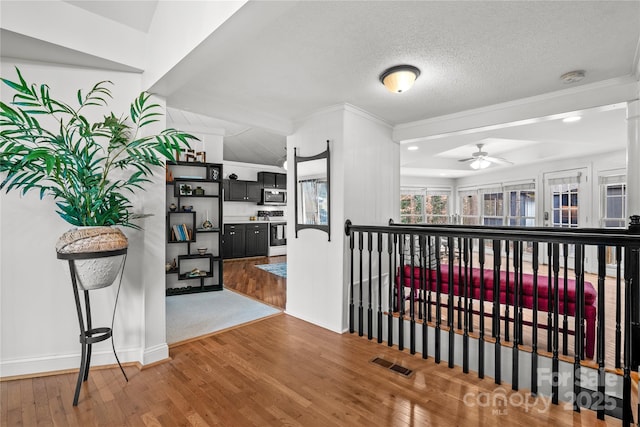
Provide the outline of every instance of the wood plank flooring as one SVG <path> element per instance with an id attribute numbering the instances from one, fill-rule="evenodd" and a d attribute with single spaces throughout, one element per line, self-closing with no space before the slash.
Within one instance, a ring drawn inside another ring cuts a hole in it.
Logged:
<path id="1" fill-rule="evenodd" d="M 620 425 L 620 421 L 608 418 L 603 422 L 597 420 L 594 412 L 585 410 L 578 414 L 563 406 L 548 405 L 546 398 L 526 399 L 524 392 L 510 392 L 508 385 L 500 388 L 509 403 L 505 406 L 477 404 L 490 393 L 498 389 L 491 379 L 482 380 L 434 362 L 348 334 L 340 335 L 283 314 L 173 348 L 171 361 L 142 370 L 128 366 L 129 383 L 124 382 L 117 367 L 91 371 L 88 382 L 83 385 L 78 407 L 71 406 L 76 375 L 72 373 L 46 377 L 0 382 L 1 425 L 86 426 L 283 426 L 491 426 L 503 424 L 517 426 L 582 426 Z M 370 362 L 376 356 L 413 370 L 413 374 L 408 378 Z"/>
<path id="2" fill-rule="evenodd" d="M 281 309 L 285 309 L 286 305 L 286 279 L 255 267 L 255 265 L 278 263 L 286 262 L 286 256 L 250 258 L 232 260 L 225 260 L 223 268 L 223 281 L 225 287 L 266 303 Z"/>

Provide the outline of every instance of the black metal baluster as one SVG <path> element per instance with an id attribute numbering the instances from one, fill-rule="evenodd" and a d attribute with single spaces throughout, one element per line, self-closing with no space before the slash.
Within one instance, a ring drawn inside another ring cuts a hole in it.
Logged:
<path id="1" fill-rule="evenodd" d="M 468 300 L 469 304 L 466 308 L 467 314 L 469 316 L 468 325 L 469 332 L 473 334 L 473 303 L 474 299 L 473 270 L 473 240 L 471 237 L 469 240 L 469 278 L 468 285 L 470 294 Z"/>
<path id="2" fill-rule="evenodd" d="M 512 365 L 512 390 L 519 390 L 519 346 L 520 338 L 519 334 L 520 328 L 519 326 L 521 321 L 519 309 L 520 285 L 521 275 L 519 257 L 520 257 L 521 241 L 514 241 L 513 246 L 514 288 L 513 298 L 514 312 L 513 332 Z M 507 299 L 507 305 L 510 303 Z"/>
<path id="3" fill-rule="evenodd" d="M 464 245 L 463 251 L 464 261 L 464 268 L 465 272 L 462 284 L 463 284 L 464 311 L 463 336 L 463 372 L 468 374 L 469 370 L 469 324 L 468 303 L 469 299 L 468 292 L 469 278 L 467 273 L 469 270 L 469 238 L 463 239 Z"/>
<path id="4" fill-rule="evenodd" d="M 355 311 L 354 302 L 354 243 L 355 237 L 353 231 L 350 231 L 349 237 L 350 259 L 350 284 L 349 307 L 349 329 L 350 333 L 354 333 L 355 329 L 354 320 L 354 309 Z"/>
<path id="5" fill-rule="evenodd" d="M 457 309 L 457 317 L 458 329 L 461 330 L 462 328 L 462 292 L 460 288 L 462 281 L 463 276 L 462 271 L 462 263 L 463 265 L 462 256 L 462 249 L 461 239 L 459 238 L 457 239 L 458 259 L 458 273 L 457 277 L 459 278 L 458 288 Z M 453 286 L 453 282 L 450 282 L 450 285 Z"/>
<path id="6" fill-rule="evenodd" d="M 437 257 L 436 262 L 436 299 L 435 303 L 436 311 L 436 318 L 435 341 L 435 359 L 436 363 L 440 363 L 441 359 L 441 324 L 442 318 L 441 295 L 442 280 L 441 279 L 441 264 L 440 257 Z M 436 247 L 439 248 L 440 246 L 440 237 L 436 235 L 435 240 Z"/>
<path id="7" fill-rule="evenodd" d="M 410 317 L 410 353 L 415 355 L 415 334 L 416 330 L 415 315 L 415 270 L 414 266 L 415 254 L 415 235 L 411 234 L 410 237 L 410 255 L 411 259 L 410 264 L 410 287 L 409 285 L 410 293 L 409 299 L 410 301 L 410 307 L 409 311 Z"/>
<path id="8" fill-rule="evenodd" d="M 428 288 L 427 293 L 427 320 L 432 323 L 432 302 L 433 272 L 432 258 L 439 257 L 438 249 L 432 247 L 431 242 L 433 237 L 429 237 L 427 246 L 428 256 L 427 266 L 426 269 L 427 273 L 426 282 Z"/>
<path id="9" fill-rule="evenodd" d="M 400 351 L 404 350 L 404 325 L 405 303 L 405 289 L 404 291 L 406 276 L 405 268 L 404 252 L 405 234 L 398 235 L 398 248 L 400 255 L 400 285 L 398 288 L 399 313 L 398 322 L 398 345 Z"/>
<path id="10" fill-rule="evenodd" d="M 552 264 L 553 272 L 553 323 L 552 358 L 552 403 L 557 405 L 559 397 L 558 388 L 558 381 L 559 361 L 558 357 L 559 353 L 558 349 L 559 341 L 559 288 L 559 244 L 553 242 L 552 247 L 552 254 L 553 260 Z"/>
<path id="11" fill-rule="evenodd" d="M 358 309 L 359 315 L 359 323 L 358 328 L 359 336 L 363 336 L 363 325 L 364 321 L 363 316 L 363 255 L 362 257 L 363 249 L 363 232 L 359 232 L 359 305 Z"/>
<path id="12" fill-rule="evenodd" d="M 417 292 L 418 318 L 419 320 L 423 320 L 423 305 L 424 297 L 423 293 L 424 271 L 425 266 L 424 261 L 425 258 L 423 241 L 425 236 L 421 234 L 418 237 L 418 244 L 419 248 L 418 253 L 419 268 L 418 287 Z"/>
<path id="13" fill-rule="evenodd" d="M 553 307 L 552 282 L 552 269 L 553 261 L 552 263 L 553 248 L 552 243 L 548 243 L 547 247 L 548 259 L 547 290 L 547 352 L 552 352 L 552 337 L 553 323 L 552 319 Z"/>
<path id="14" fill-rule="evenodd" d="M 500 271 L 501 265 L 501 240 L 493 240 L 493 249 L 494 265 L 493 269 L 494 283 L 494 290 L 493 294 L 494 302 L 494 311 L 493 326 L 495 337 L 494 351 L 495 351 L 495 384 L 501 384 L 501 355 L 500 318 L 500 285 L 501 275 Z"/>
<path id="15" fill-rule="evenodd" d="M 615 317 L 616 315 L 615 338 L 615 369 L 621 369 L 621 353 L 622 349 L 621 342 L 622 333 L 621 326 L 621 309 L 622 305 L 621 288 L 621 281 L 622 275 L 621 271 L 622 259 L 622 247 L 618 246 L 616 248 L 616 310 Z"/>
<path id="16" fill-rule="evenodd" d="M 382 343 L 383 328 L 382 323 L 383 319 L 382 308 L 382 244 L 383 240 L 381 232 L 377 232 L 377 241 L 378 263 L 378 302 L 377 325 L 377 339 L 378 343 Z"/>
<path id="17" fill-rule="evenodd" d="M 632 349 L 631 345 L 632 333 L 632 287 L 639 285 L 635 281 L 634 266 L 633 264 L 638 262 L 637 251 L 627 246 L 625 249 L 625 257 L 624 274 L 625 278 L 624 305 L 624 351 L 623 374 L 623 388 L 622 392 L 623 408 L 623 414 L 622 425 L 626 427 L 630 426 L 633 418 L 631 407 L 631 367 Z"/>
<path id="18" fill-rule="evenodd" d="M 519 325 L 519 344 L 523 345 L 524 342 L 523 337 L 523 333 L 524 315 L 523 311 L 524 307 L 524 293 L 523 276 L 524 272 L 523 263 L 524 255 L 524 242 L 520 241 L 519 244 L 520 244 L 519 269 L 519 282 L 521 287 L 520 290 L 518 303 L 519 317 L 520 320 Z"/>
<path id="19" fill-rule="evenodd" d="M 388 261 L 389 273 L 389 306 L 387 316 L 387 345 L 392 348 L 393 344 L 393 313 L 396 308 L 394 294 L 395 294 L 394 289 L 399 289 L 396 283 L 399 278 L 397 275 L 395 267 L 395 259 L 394 242 L 396 238 L 394 233 L 392 241 L 392 236 L 389 232 L 387 235 L 387 247 L 389 262 Z"/>
<path id="20" fill-rule="evenodd" d="M 506 269 L 505 278 L 505 314 L 504 323 L 504 338 L 506 342 L 510 342 L 509 326 L 510 328 L 510 303 L 511 305 L 510 296 L 510 272 L 509 268 L 510 246 L 510 242 L 506 240 L 505 243 L 505 253 L 506 257 L 505 264 Z"/>
<path id="21" fill-rule="evenodd" d="M 485 246 L 484 239 L 479 239 L 479 252 L 480 282 L 480 306 L 479 323 L 478 364 L 478 372 L 479 378 L 484 378 L 485 340 L 484 342 L 485 328 L 485 307 L 484 309 L 485 295 L 484 270 L 485 260 Z"/>
<path id="22" fill-rule="evenodd" d="M 454 263 L 454 251 L 450 249 L 449 254 L 448 283 L 447 314 L 447 318 L 449 330 L 448 368 L 454 368 L 454 356 L 455 352 L 454 349 L 455 336 L 454 325 L 454 317 L 453 313 L 454 309 L 454 269 L 453 271 Z M 449 248 L 453 248 L 454 239 L 452 237 L 448 237 L 448 242 Z"/>
<path id="23" fill-rule="evenodd" d="M 538 389 L 538 381 L 537 377 L 538 365 L 538 306 L 539 302 L 538 287 L 538 270 L 539 266 L 538 260 L 539 244 L 537 241 L 533 243 L 532 263 L 533 275 L 533 314 L 532 321 L 533 325 L 532 348 L 531 375 L 531 392 L 533 395 L 537 395 Z"/>
<path id="24" fill-rule="evenodd" d="M 429 237 L 423 235 L 420 237 L 421 259 L 421 265 L 420 286 L 421 298 L 419 303 L 422 308 L 422 355 L 423 359 L 428 359 L 428 323 L 426 313 L 427 309 L 426 292 L 426 279 L 425 275 L 429 274 L 427 257 Z"/>
<path id="25" fill-rule="evenodd" d="M 604 406 L 605 398 L 605 341 L 606 337 L 605 332 L 605 306 L 604 297 L 605 293 L 606 259 L 606 247 L 603 245 L 598 245 L 598 306 L 597 319 L 598 325 L 597 348 L 598 377 L 597 396 L 596 402 L 598 402 L 597 413 L 598 419 L 604 420 L 605 410 Z"/>
<path id="26" fill-rule="evenodd" d="M 368 322 L 367 329 L 367 337 L 370 341 L 373 336 L 373 313 L 372 302 L 373 298 L 372 289 L 372 261 L 373 239 L 372 232 L 367 232 L 368 240 L 368 255 L 369 253 L 368 262 L 368 305 L 367 318 Z"/>
<path id="27" fill-rule="evenodd" d="M 568 354 L 568 286 L 568 244 L 564 243 L 563 246 L 563 276 L 564 274 L 563 283 L 563 311 L 564 315 L 563 320 L 563 348 L 562 352 L 564 356 Z"/>
<path id="28" fill-rule="evenodd" d="M 584 263 L 584 246 L 581 244 L 575 244 L 575 282 L 576 291 L 574 320 L 575 318 L 574 336 L 575 340 L 574 349 L 574 371 L 573 408 L 575 412 L 580 412 L 580 408 L 579 404 L 581 392 L 581 367 L 580 363 L 581 359 L 583 345 L 583 327 L 582 329 L 584 314 L 583 315 L 584 306 L 583 302 L 584 294 L 584 277 L 583 273 Z M 568 311 L 568 305 L 564 305 L 565 318 Z M 567 292 L 565 286 L 565 301 L 567 298 Z M 565 276 L 565 285 L 568 279 Z M 565 273 L 566 271 L 566 263 L 565 265 Z"/>

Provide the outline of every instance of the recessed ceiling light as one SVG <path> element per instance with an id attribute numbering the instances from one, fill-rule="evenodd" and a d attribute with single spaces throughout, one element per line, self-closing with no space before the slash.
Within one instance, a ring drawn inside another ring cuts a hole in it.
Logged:
<path id="1" fill-rule="evenodd" d="M 417 146 L 410 146 L 406 148 L 408 149 L 406 150 L 413 151 L 417 150 L 420 148 Z"/>
<path id="2" fill-rule="evenodd" d="M 569 116 L 571 117 L 567 117 L 562 120 L 565 123 L 570 123 L 577 122 L 581 120 L 581 116 Z"/>

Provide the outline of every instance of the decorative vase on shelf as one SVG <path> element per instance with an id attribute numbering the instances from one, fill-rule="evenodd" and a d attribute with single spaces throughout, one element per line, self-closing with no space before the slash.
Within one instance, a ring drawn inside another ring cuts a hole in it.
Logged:
<path id="1" fill-rule="evenodd" d="M 206 214 L 206 219 L 203 221 L 202 226 L 203 229 L 209 229 L 213 228 L 213 224 L 212 223 L 209 219 L 209 213 L 207 209 Z"/>

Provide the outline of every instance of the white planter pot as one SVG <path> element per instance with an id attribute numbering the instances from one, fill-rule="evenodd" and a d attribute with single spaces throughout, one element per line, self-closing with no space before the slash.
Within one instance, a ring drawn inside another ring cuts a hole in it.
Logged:
<path id="1" fill-rule="evenodd" d="M 84 290 L 92 290 L 110 286 L 114 282 L 122 268 L 124 260 L 124 255 L 108 256 L 100 256 L 108 252 L 121 250 L 128 247 L 127 237 L 117 228 L 113 227 L 82 227 L 70 230 L 62 235 L 55 246 L 59 255 L 71 257 L 77 254 L 80 259 L 74 259 L 79 289 Z M 96 257 L 91 257 L 92 253 Z"/>
<path id="2" fill-rule="evenodd" d="M 85 260 L 76 260 L 75 263 L 78 285 L 81 290 L 91 290 L 98 289 L 112 285 L 120 272 L 124 259 L 124 255 L 110 257 L 89 259 Z"/>

